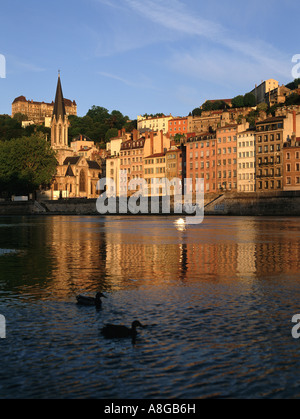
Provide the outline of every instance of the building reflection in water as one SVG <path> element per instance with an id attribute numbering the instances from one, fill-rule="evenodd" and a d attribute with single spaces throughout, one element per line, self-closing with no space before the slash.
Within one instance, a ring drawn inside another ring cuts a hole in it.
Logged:
<path id="1" fill-rule="evenodd" d="M 98 288 L 109 290 L 144 285 L 158 285 L 162 287 L 176 281 L 185 283 L 195 281 L 254 281 L 262 277 L 282 274 L 298 274 L 300 266 L 300 249 L 299 230 L 300 222 L 296 220 L 279 221 L 267 219 L 207 218 L 203 224 L 198 226 L 187 226 L 183 229 L 174 227 L 174 220 L 157 217 L 148 222 L 143 219 L 122 219 L 78 217 L 77 219 L 64 217 L 54 218 L 46 218 L 48 256 L 51 260 L 53 286 L 65 293 L 76 290 L 94 291 Z"/>

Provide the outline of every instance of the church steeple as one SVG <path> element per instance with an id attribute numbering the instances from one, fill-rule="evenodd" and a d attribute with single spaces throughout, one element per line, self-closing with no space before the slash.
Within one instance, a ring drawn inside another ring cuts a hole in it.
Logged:
<path id="1" fill-rule="evenodd" d="M 61 83 L 60 74 L 60 70 L 58 74 L 58 79 L 56 93 L 54 108 L 53 113 L 53 118 L 55 115 L 57 122 L 58 120 L 60 116 L 61 116 L 63 120 L 66 115 L 66 112 L 65 107 L 64 100 Z"/>
<path id="2" fill-rule="evenodd" d="M 51 144 L 54 149 L 68 148 L 68 130 L 69 124 L 68 117 L 66 113 L 65 105 L 64 100 L 61 83 L 60 72 L 59 72 L 54 106 L 52 119 L 51 130 Z"/>

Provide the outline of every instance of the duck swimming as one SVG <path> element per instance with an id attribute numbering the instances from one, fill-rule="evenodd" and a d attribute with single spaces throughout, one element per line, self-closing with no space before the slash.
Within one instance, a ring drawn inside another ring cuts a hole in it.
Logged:
<path id="1" fill-rule="evenodd" d="M 99 292 L 98 291 L 95 298 L 86 296 L 80 295 L 76 297 L 77 301 L 78 304 L 81 305 L 88 306 L 92 306 L 101 307 L 102 303 L 101 299 L 102 297 L 107 298 L 103 293 Z"/>
<path id="2" fill-rule="evenodd" d="M 145 328 L 147 326 L 143 326 L 139 321 L 134 321 L 131 328 L 125 327 L 127 326 L 119 325 L 107 324 L 106 326 L 102 328 L 101 333 L 107 338 L 125 338 L 130 337 L 135 338 L 137 334 L 137 327 Z"/>

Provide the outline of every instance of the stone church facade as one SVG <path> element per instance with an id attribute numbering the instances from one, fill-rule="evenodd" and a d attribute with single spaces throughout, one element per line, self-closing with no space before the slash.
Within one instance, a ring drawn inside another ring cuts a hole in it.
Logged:
<path id="1" fill-rule="evenodd" d="M 52 118 L 51 129 L 51 146 L 56 152 L 56 157 L 58 164 L 56 174 L 51 186 L 51 190 L 49 191 L 48 198 L 52 199 L 71 198 L 96 198 L 100 195 L 97 189 L 97 184 L 101 175 L 101 169 L 98 163 L 77 154 L 68 144 L 68 133 L 69 123 L 64 101 L 61 83 L 60 74 L 58 80 L 55 100 Z"/>

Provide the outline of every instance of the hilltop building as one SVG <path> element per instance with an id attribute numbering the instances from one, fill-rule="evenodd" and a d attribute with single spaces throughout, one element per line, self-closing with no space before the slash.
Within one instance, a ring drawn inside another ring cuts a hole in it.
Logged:
<path id="1" fill-rule="evenodd" d="M 142 133 L 148 131 L 155 131 L 157 132 L 162 130 L 165 135 L 168 131 L 169 127 L 169 122 L 172 118 L 173 119 L 172 115 L 168 116 L 156 117 L 147 117 L 139 116 L 137 117 L 138 125 L 138 130 Z"/>
<path id="2" fill-rule="evenodd" d="M 266 94 L 270 92 L 279 87 L 279 82 L 273 79 L 268 79 L 270 80 L 262 81 L 262 83 L 258 86 L 256 85 L 254 89 L 250 92 L 254 95 L 256 99 L 256 103 L 259 104 L 263 102 L 265 102 L 266 96 Z"/>
<path id="3" fill-rule="evenodd" d="M 49 118 L 52 118 L 55 103 L 52 101 L 51 103 L 39 102 L 31 100 L 27 100 L 25 96 L 20 96 L 13 100 L 12 107 L 12 117 L 19 113 L 27 116 L 27 120 L 35 124 L 48 124 Z M 64 99 L 64 104 L 67 115 L 77 115 L 77 106 L 76 102 L 68 99 Z"/>

